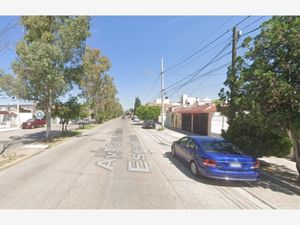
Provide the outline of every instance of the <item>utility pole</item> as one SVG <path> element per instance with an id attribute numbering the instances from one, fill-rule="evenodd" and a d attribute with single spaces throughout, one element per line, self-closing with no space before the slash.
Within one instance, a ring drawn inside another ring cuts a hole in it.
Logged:
<path id="1" fill-rule="evenodd" d="M 161 58 L 161 117 L 162 127 L 164 130 L 164 73 L 163 62 L 163 58 Z"/>
<path id="2" fill-rule="evenodd" d="M 237 46 L 239 35 L 239 31 L 237 27 L 235 27 L 233 28 L 232 47 L 232 62 L 231 73 L 229 76 L 230 79 L 229 86 L 231 97 L 230 95 L 230 100 L 229 104 L 230 104 L 232 109 L 230 113 L 229 118 L 230 120 L 235 118 L 235 113 L 234 100 L 236 93 L 236 87 L 235 89 L 236 84 L 235 83 L 237 78 L 236 75 L 236 60 L 237 50 Z"/>
<path id="3" fill-rule="evenodd" d="M 235 28 L 234 26 L 233 31 L 232 48 L 232 69 L 231 74 L 234 81 L 236 80 L 236 59 L 237 45 L 239 32 L 236 26 Z M 233 96 L 235 91 L 233 85 L 231 88 L 231 94 L 232 92 Z"/>

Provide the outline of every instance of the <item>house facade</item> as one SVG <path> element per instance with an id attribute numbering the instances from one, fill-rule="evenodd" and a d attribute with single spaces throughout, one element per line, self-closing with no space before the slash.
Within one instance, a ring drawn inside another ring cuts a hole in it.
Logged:
<path id="1" fill-rule="evenodd" d="M 211 123 L 213 116 L 216 111 L 216 106 L 213 104 L 205 104 L 207 105 L 202 105 L 187 107 L 181 107 L 176 109 L 172 109 L 167 112 L 166 126 L 173 128 L 179 129 L 199 135 L 204 135 L 204 136 L 212 134 L 211 130 Z"/>
<path id="2" fill-rule="evenodd" d="M 5 128 L 18 127 L 24 122 L 33 117 L 33 116 L 35 112 L 35 104 L 33 103 L 28 103 L 24 104 L 19 104 L 19 109 L 18 111 L 17 104 L 0 104 L 0 128 Z"/>

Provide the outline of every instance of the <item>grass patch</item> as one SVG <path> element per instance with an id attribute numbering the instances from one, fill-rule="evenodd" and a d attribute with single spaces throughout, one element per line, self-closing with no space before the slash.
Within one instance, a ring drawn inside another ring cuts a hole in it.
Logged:
<path id="1" fill-rule="evenodd" d="M 71 137 L 73 137 L 77 136 L 77 137 L 81 135 L 81 132 L 76 130 L 72 130 L 74 131 L 69 131 L 65 133 L 61 133 L 58 135 L 50 139 L 52 140 L 48 141 L 43 141 L 44 143 L 49 144 L 49 148 L 50 148 L 59 143 Z"/>
<path id="2" fill-rule="evenodd" d="M 161 128 L 163 127 L 156 129 L 159 131 L 164 131 L 165 129 L 166 128 Z"/>
<path id="3" fill-rule="evenodd" d="M 76 128 L 76 130 L 86 130 L 91 129 L 96 127 L 96 125 L 94 124 L 87 124 L 82 127 Z"/>

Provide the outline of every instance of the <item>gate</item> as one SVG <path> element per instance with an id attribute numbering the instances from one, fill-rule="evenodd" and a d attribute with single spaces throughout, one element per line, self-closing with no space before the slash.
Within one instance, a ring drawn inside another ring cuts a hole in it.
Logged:
<path id="1" fill-rule="evenodd" d="M 197 114 L 194 114 L 193 121 L 193 132 L 200 135 L 207 136 L 208 134 L 208 113 L 201 113 Z"/>

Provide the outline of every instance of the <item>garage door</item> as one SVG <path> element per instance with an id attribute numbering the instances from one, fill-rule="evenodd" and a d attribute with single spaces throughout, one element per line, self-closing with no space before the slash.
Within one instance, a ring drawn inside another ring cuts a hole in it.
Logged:
<path id="1" fill-rule="evenodd" d="M 207 136 L 208 134 L 208 114 L 206 113 L 200 113 L 198 114 L 194 114 L 193 123 L 193 132 L 197 134 Z"/>

